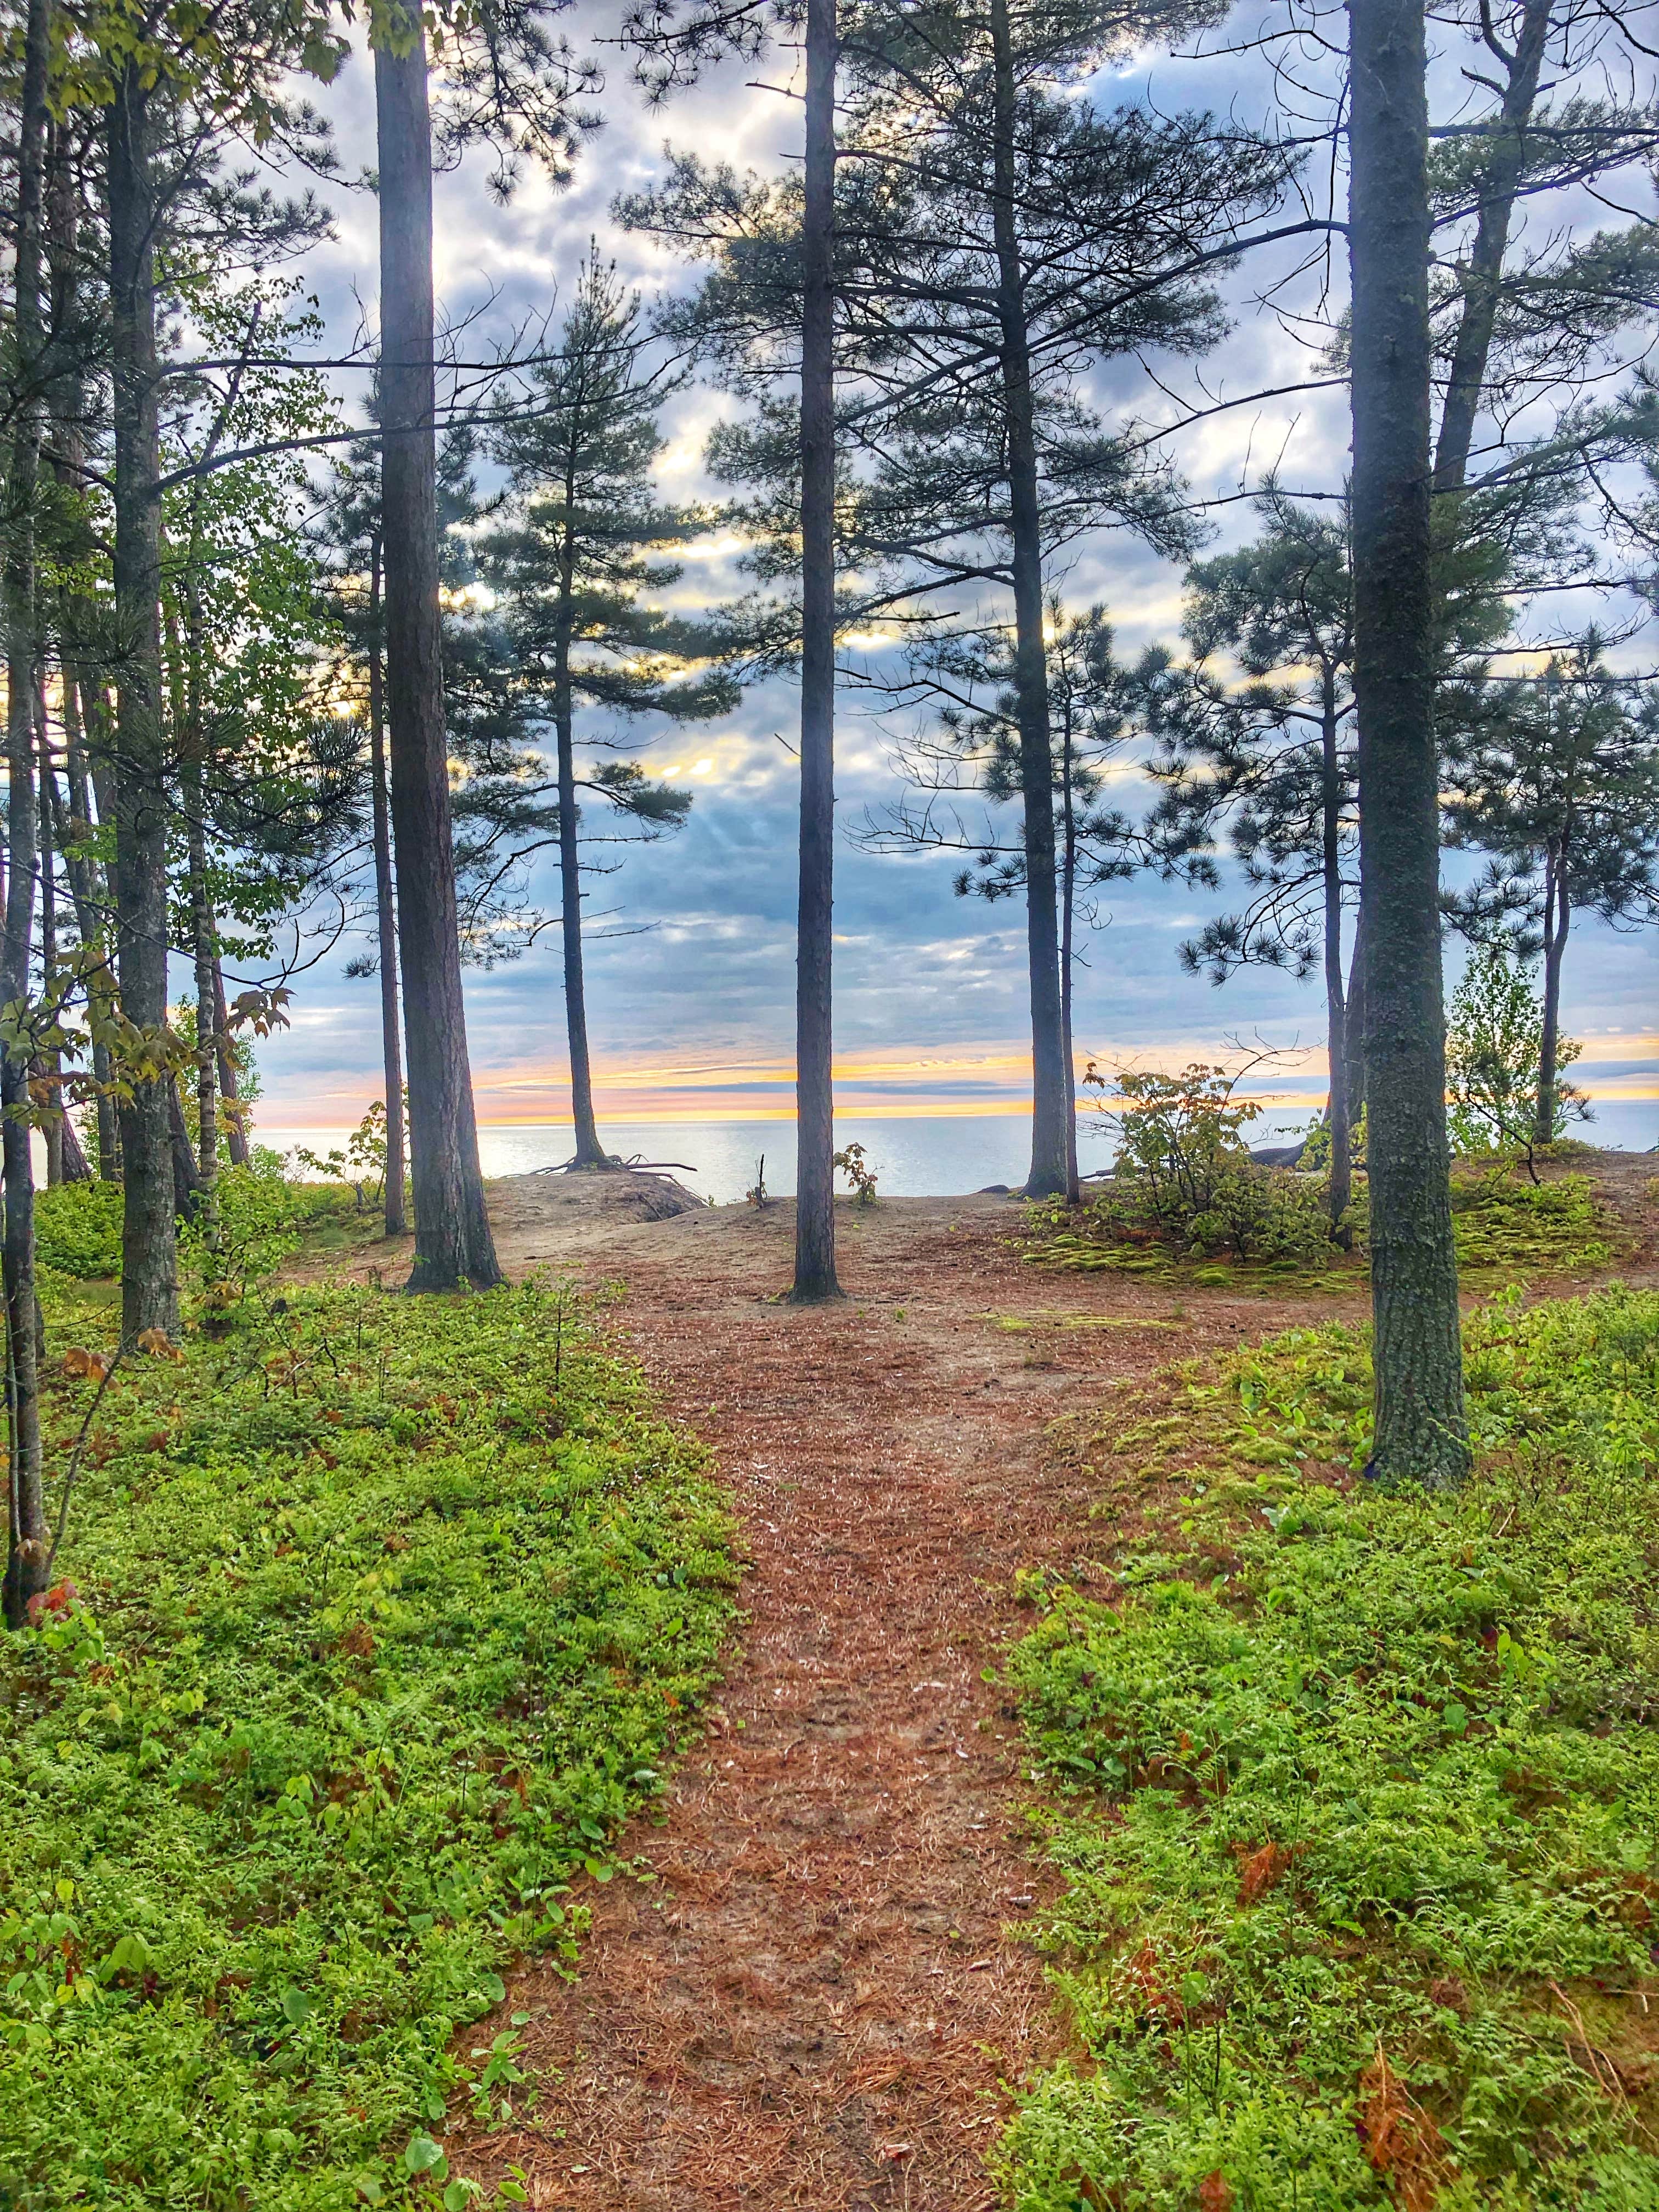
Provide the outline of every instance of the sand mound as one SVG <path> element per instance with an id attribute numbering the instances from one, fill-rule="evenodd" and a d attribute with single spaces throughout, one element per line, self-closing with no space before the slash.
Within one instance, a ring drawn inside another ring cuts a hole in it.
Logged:
<path id="1" fill-rule="evenodd" d="M 669 1175 L 620 1169 L 608 1171 L 532 1173 L 491 1181 L 489 1188 L 491 1222 L 502 1230 L 664 1221 L 685 1212 L 704 1211 L 704 1200 Z"/>

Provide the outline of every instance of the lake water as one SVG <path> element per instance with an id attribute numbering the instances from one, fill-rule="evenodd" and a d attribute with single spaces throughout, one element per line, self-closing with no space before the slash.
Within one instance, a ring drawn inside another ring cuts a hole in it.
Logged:
<path id="1" fill-rule="evenodd" d="M 861 1142 L 881 1193 L 891 1195 L 958 1195 L 995 1183 L 1018 1185 L 1029 1166 L 1029 1117 L 1011 1115 L 980 1116 L 848 1117 L 837 1121 L 837 1143 Z M 752 1184 L 763 1153 L 769 1190 L 787 1196 L 794 1188 L 794 1129 L 788 1121 L 635 1123 L 605 1121 L 600 1133 L 613 1152 L 647 1162 L 674 1163 L 678 1179 L 718 1204 L 740 1200 Z M 517 1174 L 563 1163 L 574 1149 L 569 1124 L 484 1126 L 479 1133 L 482 1164 L 486 1176 Z M 1595 1121 L 1575 1133 L 1603 1146 L 1639 1151 L 1659 1146 L 1659 1100 L 1599 1102 Z M 323 1153 L 346 1142 L 346 1130 L 296 1130 L 258 1126 L 256 1140 L 284 1152 L 300 1144 Z M 1269 1145 L 1307 1127 L 1306 1113 L 1282 1123 L 1266 1115 L 1249 1131 L 1252 1142 Z M 1083 1172 L 1110 1164 L 1110 1139 L 1085 1131 L 1079 1150 Z"/>

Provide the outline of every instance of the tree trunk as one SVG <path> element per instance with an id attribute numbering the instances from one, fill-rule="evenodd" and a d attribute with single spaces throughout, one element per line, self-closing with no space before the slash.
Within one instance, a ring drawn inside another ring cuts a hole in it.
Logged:
<path id="1" fill-rule="evenodd" d="M 113 568 L 118 741 L 112 763 L 116 844 L 117 963 L 124 1012 L 139 1027 L 159 1033 L 166 1023 L 168 919 L 166 872 L 168 814 L 161 692 L 159 430 L 154 264 L 157 207 L 152 170 L 150 98 L 137 64 L 129 62 L 118 78 L 108 120 L 108 186 L 111 279 L 111 353 L 115 462 Z M 167 1080 L 137 1080 L 119 1114 L 125 1192 L 122 1335 L 129 1344 L 152 1328 L 171 1336 L 178 1328 L 174 1196 Z"/>
<path id="2" fill-rule="evenodd" d="M 574 709 L 569 659 L 574 589 L 573 526 L 576 488 L 573 469 L 568 470 L 564 486 L 566 521 L 562 550 L 559 606 L 555 642 L 554 698 L 557 763 L 561 926 L 564 967 L 564 996 L 570 1068 L 575 1164 L 579 1169 L 601 1169 L 610 1164 L 598 1133 L 594 1111 L 586 1010 L 574 749 Z"/>
<path id="3" fill-rule="evenodd" d="M 1067 1188 L 1066 1080 L 1062 1035 L 1061 986 L 1056 921 L 1057 898 L 1052 741 L 1045 647 L 1041 508 L 1024 276 L 1016 218 L 1015 141 L 1017 93 L 1007 0 L 991 0 L 994 71 L 994 237 L 998 264 L 998 294 L 1015 622 L 1015 688 L 1018 725 L 1033 1063 L 1032 1154 L 1025 1194 L 1035 1197 L 1064 1194 Z"/>
<path id="4" fill-rule="evenodd" d="M 65 854 L 65 867 L 81 943 L 89 946 L 104 937 L 104 890 L 96 864 L 83 854 L 70 855 L 70 844 L 80 845 L 92 827 L 92 804 L 78 704 L 83 682 L 79 670 L 66 664 L 62 672 L 69 818 L 60 823 L 58 842 Z M 107 1048 L 96 1044 L 92 1053 L 99 1180 L 120 1181 L 121 1176 L 115 1105 L 108 1088 L 111 1073 Z M 76 1138 L 74 1148 L 84 1168 L 86 1159 Z M 71 1136 L 74 1125 L 65 1124 Z"/>
<path id="5" fill-rule="evenodd" d="M 53 331 L 60 350 L 60 365 L 51 390 L 52 464 L 58 483 L 66 493 L 78 496 L 85 490 L 85 379 L 78 359 L 83 269 L 79 238 L 78 181 L 66 133 L 49 125 L 46 243 Z M 94 821 L 81 702 L 88 684 L 81 657 L 93 634 L 94 610 L 85 595 L 65 588 L 60 600 L 60 688 L 68 810 L 60 808 L 56 782 L 49 781 L 48 795 L 81 943 L 89 946 L 104 936 L 103 889 L 95 863 L 69 850 L 85 838 Z M 107 1049 L 100 1046 L 93 1051 L 99 1176 L 118 1181 L 120 1173 L 113 1100 L 102 1086 L 109 1080 Z M 89 1179 L 91 1172 L 74 1122 L 66 1114 L 63 1125 L 64 1172 L 67 1180 Z"/>
<path id="6" fill-rule="evenodd" d="M 836 0 L 807 0 L 801 388 L 802 548 L 801 775 L 796 1047 L 798 1135 L 795 1267 L 790 1297 L 798 1303 L 841 1297 L 836 1272 L 833 1186 L 834 1127 L 832 991 L 835 652 L 834 197 L 836 158 L 834 109 L 838 40 Z"/>
<path id="7" fill-rule="evenodd" d="M 185 795 L 196 1024 L 196 1163 L 200 1182 L 196 1215 L 210 1258 L 219 1251 L 219 1138 L 216 1073 L 219 1037 L 216 982 L 216 924 L 208 876 L 205 828 L 206 768 L 202 689 L 205 647 L 198 576 L 199 535 L 193 523 L 184 590 L 186 612 L 185 665 Z"/>
<path id="8" fill-rule="evenodd" d="M 180 1087 L 176 1076 L 168 1076 L 165 1087 L 167 1109 L 173 1214 L 194 1224 L 200 1218 L 203 1197 L 202 1176 L 185 1113 Z"/>
<path id="9" fill-rule="evenodd" d="M 1463 303 L 1445 392 L 1432 486 L 1437 493 L 1461 489 L 1465 481 L 1473 435 L 1499 301 L 1503 266 L 1522 164 L 1522 133 L 1536 100 L 1553 0 L 1526 0 L 1516 45 L 1510 58 L 1500 112 L 1504 136 L 1496 142 L 1480 185 L 1480 205 L 1469 263 L 1462 274 Z"/>
<path id="10" fill-rule="evenodd" d="M 1571 912 L 1564 854 L 1552 850 L 1547 860 L 1542 1018 L 1534 1139 L 1537 1146 L 1548 1146 L 1556 1137 L 1560 987 L 1563 963 L 1570 931 Z"/>
<path id="11" fill-rule="evenodd" d="M 407 1233 L 405 1196 L 406 1165 L 398 948 L 386 784 L 383 645 L 380 623 L 381 579 L 380 542 L 375 538 L 371 557 L 371 638 L 368 675 L 370 711 L 372 811 L 386 1130 L 386 1168 L 384 1192 L 385 1234 L 390 1238 Z"/>
<path id="12" fill-rule="evenodd" d="M 1346 1249 L 1352 1236 L 1342 1221 L 1352 1198 L 1351 1127 L 1347 1087 L 1347 1022 L 1342 969 L 1342 888 L 1340 869 L 1340 824 L 1341 797 L 1334 671 L 1324 673 L 1322 727 L 1322 767 L 1324 968 L 1328 1010 L 1328 1124 L 1332 1146 L 1328 1200 L 1332 1238 Z"/>
<path id="13" fill-rule="evenodd" d="M 50 982 L 57 960 L 56 865 L 54 854 L 55 782 L 45 696 L 37 672 L 32 689 L 40 787 L 38 808 L 40 910 L 40 954 L 43 981 Z M 42 1055 L 40 1074 L 46 1085 L 53 1109 L 46 1117 L 42 1131 L 48 1188 L 55 1188 L 65 1180 L 64 1133 L 67 1118 L 63 1105 L 63 1054 L 55 1050 Z"/>
<path id="14" fill-rule="evenodd" d="M 1380 1480 L 1455 1486 L 1468 1470 L 1455 1256 L 1451 1228 L 1445 1107 L 1444 1025 L 1438 915 L 1438 784 L 1433 710 L 1433 606 L 1430 532 L 1427 116 L 1424 18 L 1419 0 L 1350 0 L 1352 350 L 1354 677 L 1358 724 L 1362 890 L 1367 940 L 1366 1052 L 1376 1386 L 1375 1444 L 1369 1471 Z"/>
<path id="15" fill-rule="evenodd" d="M 46 0 L 28 0 L 18 124 L 18 182 L 14 265 L 14 346 L 19 390 L 13 422 L 8 489 L 9 537 L 5 576 L 7 676 L 8 862 L 0 969 L 0 1005 L 27 996 L 36 863 L 34 699 L 38 657 L 37 586 L 33 522 L 44 421 L 45 363 L 41 313 L 42 210 L 51 27 Z M 44 1501 L 39 1399 L 33 1168 L 28 1121 L 28 1059 L 7 1054 L 0 1063 L 0 1103 L 5 1109 L 0 1151 L 4 1190 L 3 1285 L 7 1325 L 9 1439 L 9 1541 L 2 1601 L 8 1626 L 23 1626 L 29 1601 L 46 1587 L 49 1545 Z"/>
<path id="16" fill-rule="evenodd" d="M 1364 1036 L 1368 994 L 1364 917 L 1363 902 L 1357 919 L 1348 972 L 1345 1013 L 1345 1095 L 1352 1135 L 1358 1131 L 1366 1101 Z"/>
<path id="17" fill-rule="evenodd" d="M 410 1291 L 450 1291 L 468 1281 L 483 1289 L 501 1280 L 484 1204 L 468 1060 L 451 830 L 451 804 L 443 704 L 435 475 L 431 141 L 424 33 L 416 21 L 411 52 L 400 57 L 381 44 L 374 54 L 380 173 L 382 492 L 391 792 L 407 1043 L 416 1242 Z"/>
<path id="18" fill-rule="evenodd" d="M 1062 836 L 1060 878 L 1060 954 L 1061 1040 L 1066 1089 L 1066 1194 L 1068 1204 L 1077 1205 L 1081 1198 L 1078 1155 L 1074 1043 L 1073 1024 L 1077 853 L 1078 846 L 1073 771 L 1074 749 L 1069 717 L 1062 746 Z"/>
<path id="19" fill-rule="evenodd" d="M 229 1109 L 240 1107 L 239 1075 L 231 1051 L 228 1000 L 224 985 L 222 957 L 216 950 L 212 964 L 219 1094 Z M 227 1112 L 228 1149 L 233 1166 L 247 1167 L 251 1156 L 245 1118 L 240 1111 L 231 1110 Z M 215 943 L 217 943 L 216 918 L 214 927 Z"/>

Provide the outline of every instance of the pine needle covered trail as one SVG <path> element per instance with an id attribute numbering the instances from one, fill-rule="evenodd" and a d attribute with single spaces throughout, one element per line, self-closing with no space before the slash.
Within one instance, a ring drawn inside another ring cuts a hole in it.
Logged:
<path id="1" fill-rule="evenodd" d="M 888 1201 L 842 1230 L 848 1304 L 806 1311 L 764 1302 L 787 1277 L 789 1212 L 696 1214 L 613 1231 L 584 1253 L 594 1277 L 625 1279 L 619 1323 L 673 1407 L 712 1442 L 737 1502 L 752 1562 L 749 1626 L 708 1741 L 678 1772 L 660 1830 L 639 1823 L 622 1843 L 649 1861 L 658 1879 L 594 1892 L 592 1930 L 575 1984 L 531 1972 L 513 1984 L 509 2008 L 532 2014 L 523 2064 L 540 2085 L 533 2118 L 477 2145 L 462 2169 L 489 2178 L 519 2166 L 536 2205 L 602 2212 L 721 2212 L 901 2206 L 961 2212 L 994 2202 L 981 2161 L 1012 2106 L 1001 2087 L 1055 2052 L 1060 2035 L 1038 1961 L 1017 1929 L 1040 1901 L 1022 1809 L 1033 1793 L 1003 1693 L 985 1680 L 1021 1623 L 1012 1589 L 1022 1565 L 1078 1566 L 1115 1540 L 1088 1515 L 1093 1486 L 1045 1448 L 1045 1430 L 1081 1393 L 1312 1312 L 1310 1306 L 1213 1295 L 1185 1310 L 1167 1285 L 1035 1274 L 1005 1240 L 1023 1218 L 1004 1200 Z M 545 1226 L 498 1204 L 500 1249 L 512 1273 L 555 1256 Z"/>

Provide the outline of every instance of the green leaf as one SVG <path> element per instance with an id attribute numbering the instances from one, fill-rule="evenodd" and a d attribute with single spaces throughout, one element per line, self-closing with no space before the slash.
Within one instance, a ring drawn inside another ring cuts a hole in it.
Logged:
<path id="1" fill-rule="evenodd" d="M 404 2164 L 411 2176 L 430 2172 L 445 2162 L 445 2154 L 441 2148 L 430 2136 L 422 2133 L 412 2137 L 404 2154 Z"/>

